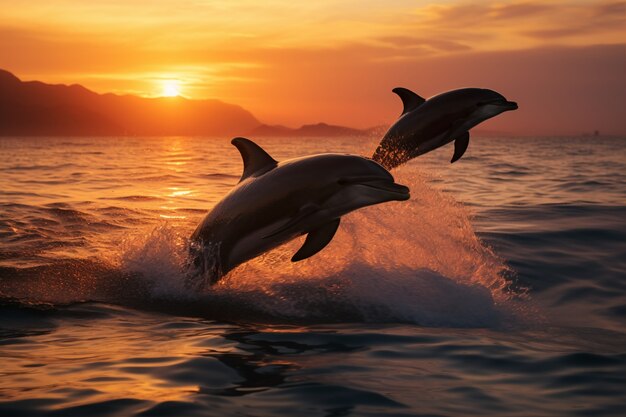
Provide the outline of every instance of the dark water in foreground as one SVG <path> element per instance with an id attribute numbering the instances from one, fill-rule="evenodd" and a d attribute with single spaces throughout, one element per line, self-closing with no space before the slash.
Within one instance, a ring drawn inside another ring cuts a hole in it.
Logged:
<path id="1" fill-rule="evenodd" d="M 626 140 L 614 138 L 473 139 L 467 155 L 452 166 L 450 146 L 418 159 L 393 174 L 412 189 L 412 200 L 368 208 L 345 217 L 334 241 L 317 256 L 294 265 L 288 261 L 299 245 L 296 241 L 234 270 L 217 286 L 198 294 L 181 286 L 186 239 L 207 210 L 237 181 L 241 170 L 238 152 L 224 139 L 188 138 L 97 139 L 81 138 L 0 138 L 0 416 L 204 416 L 209 415 L 288 416 L 619 416 L 626 406 Z M 258 141 L 277 159 L 329 151 L 370 154 L 376 142 L 342 138 L 301 140 L 269 139 Z"/>

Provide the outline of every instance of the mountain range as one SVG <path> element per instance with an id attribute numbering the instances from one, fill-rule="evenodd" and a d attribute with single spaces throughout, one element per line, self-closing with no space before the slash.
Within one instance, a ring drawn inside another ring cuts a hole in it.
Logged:
<path id="1" fill-rule="evenodd" d="M 167 97 L 149 98 L 130 95 L 98 94 L 80 85 L 52 85 L 37 81 L 22 81 L 10 72 L 0 69 L 0 136 L 51 136 L 64 135 L 71 136 L 90 135 L 99 136 L 132 135 L 160 136 L 164 135 L 293 136 L 364 136 L 379 132 L 380 128 L 362 130 L 322 123 L 305 125 L 297 129 L 276 125 L 264 125 L 253 115 L 242 107 L 217 100 L 195 100 L 182 97 Z"/>

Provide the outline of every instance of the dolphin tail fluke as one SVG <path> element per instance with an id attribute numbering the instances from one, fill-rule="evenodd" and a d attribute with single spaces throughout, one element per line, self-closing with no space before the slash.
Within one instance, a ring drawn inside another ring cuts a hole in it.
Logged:
<path id="1" fill-rule="evenodd" d="M 291 260 L 293 263 L 310 257 L 321 251 L 324 247 L 328 245 L 334 236 L 340 224 L 340 219 L 338 218 L 318 228 L 309 232 L 303 245 L 294 255 Z"/>
<path id="2" fill-rule="evenodd" d="M 466 132 L 456 139 L 454 143 L 455 151 L 454 149 L 454 154 L 450 162 L 453 163 L 460 159 L 468 148 L 470 136 L 469 132 Z"/>

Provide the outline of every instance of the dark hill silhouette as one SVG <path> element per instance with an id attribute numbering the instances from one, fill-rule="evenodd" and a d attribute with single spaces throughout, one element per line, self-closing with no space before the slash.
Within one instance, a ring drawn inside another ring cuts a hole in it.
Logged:
<path id="1" fill-rule="evenodd" d="M 358 129 L 322 123 L 304 125 L 296 129 L 278 125 L 261 124 L 251 113 L 239 106 L 216 100 L 193 100 L 180 97 L 147 98 L 130 95 L 98 94 L 80 85 L 52 85 L 37 81 L 22 81 L 10 72 L 0 69 L 0 136 L 80 136 L 143 135 L 147 136 L 176 135 L 274 136 L 295 137 L 318 136 L 322 137 L 343 136 L 382 136 L 386 127 L 376 127 L 368 129 Z"/>
<path id="2" fill-rule="evenodd" d="M 384 127 L 377 127 L 366 129 L 358 129 L 335 125 L 331 125 L 324 123 L 319 123 L 315 124 L 307 124 L 295 129 L 279 125 L 261 125 L 253 129 L 249 134 L 251 136 L 276 136 L 295 137 L 318 136 L 322 137 L 343 136 L 369 136 L 376 135 L 380 136 L 384 131 Z"/>
<path id="3" fill-rule="evenodd" d="M 261 124 L 252 114 L 241 107 L 216 100 L 192 100 L 181 97 L 144 98 L 130 95 L 98 94 L 78 85 L 51 85 L 36 81 L 23 82 L 9 72 L 0 69 L 0 135 L 24 136 L 29 135 L 237 135 L 251 130 Z"/>

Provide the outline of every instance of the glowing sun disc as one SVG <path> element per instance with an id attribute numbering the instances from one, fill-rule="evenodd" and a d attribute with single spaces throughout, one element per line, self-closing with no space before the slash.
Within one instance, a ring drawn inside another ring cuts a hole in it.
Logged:
<path id="1" fill-rule="evenodd" d="M 175 97 L 180 95 L 180 88 L 179 84 L 177 80 L 165 80 L 164 82 L 163 80 L 162 91 L 162 95 L 166 97 Z"/>

